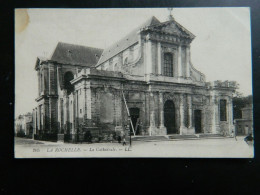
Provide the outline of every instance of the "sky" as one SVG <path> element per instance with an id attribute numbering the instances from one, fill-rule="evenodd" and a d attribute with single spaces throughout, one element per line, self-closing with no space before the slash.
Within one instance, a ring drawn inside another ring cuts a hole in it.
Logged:
<path id="1" fill-rule="evenodd" d="M 37 106 L 36 102 L 38 87 L 37 73 L 34 69 L 37 56 L 51 57 L 52 54 L 58 42 L 62 42 L 82 45 L 104 49 L 123 37 L 129 32 L 153 16 L 163 22 L 167 20 L 169 13 L 167 8 L 144 8 L 146 9 L 135 8 L 125 9 L 122 8 L 118 9 L 15 9 L 15 116 L 29 112 Z M 250 8 L 173 8 L 172 14 L 176 21 L 193 33 L 196 37 L 191 44 L 191 60 L 194 67 L 206 75 L 206 81 L 223 80 L 228 80 L 237 81 L 240 86 L 238 90 L 244 95 L 248 95 L 252 94 L 251 42 L 250 21 Z"/>

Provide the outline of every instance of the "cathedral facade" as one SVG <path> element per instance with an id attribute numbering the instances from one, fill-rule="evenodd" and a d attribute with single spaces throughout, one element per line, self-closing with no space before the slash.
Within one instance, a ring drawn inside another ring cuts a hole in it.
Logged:
<path id="1" fill-rule="evenodd" d="M 209 133 L 229 135 L 233 129 L 232 96 L 236 89 L 236 81 L 224 81 L 206 82 L 204 74 L 194 68 L 190 58 L 190 47 L 195 36 L 171 17 L 164 23 L 153 17 L 107 49 L 100 49 L 63 43 L 59 43 L 50 59 L 38 57 L 35 66 L 38 76 L 38 96 L 36 100 L 38 105 L 33 111 L 33 117 L 34 135 L 40 139 L 48 138 L 62 141 L 66 140 L 73 141 L 79 140 L 88 130 L 92 132 L 104 132 L 123 131 L 125 126 L 129 124 L 133 134 L 146 136 L 180 134 L 180 135 L 205 134 Z"/>

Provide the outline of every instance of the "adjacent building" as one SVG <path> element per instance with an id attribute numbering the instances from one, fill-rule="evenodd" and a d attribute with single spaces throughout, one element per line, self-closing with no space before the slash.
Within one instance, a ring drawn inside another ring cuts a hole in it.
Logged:
<path id="1" fill-rule="evenodd" d="M 232 97 L 236 89 L 236 81 L 223 81 L 207 82 L 204 74 L 197 70 L 190 60 L 190 48 L 195 36 L 180 24 L 170 15 L 168 21 L 160 22 L 157 18 L 152 17 L 142 25 L 132 31 L 125 37 L 104 50 L 95 48 L 64 43 L 59 43 L 50 58 L 38 57 L 35 66 L 38 76 L 38 96 L 36 100 L 38 105 L 33 111 L 33 126 L 35 136 L 40 139 L 50 139 L 74 141 L 78 141 L 87 130 L 94 132 L 115 131 L 123 130 L 125 125 L 130 123 L 131 128 L 135 135 L 140 135 L 144 136 L 178 134 L 184 135 L 205 133 L 222 134 L 228 135 L 232 132 L 233 124 Z"/>
<path id="2" fill-rule="evenodd" d="M 240 119 L 236 119 L 234 120 L 235 124 L 235 128 L 237 136 L 238 135 L 246 135 L 253 134 L 253 106 L 252 104 L 248 104 L 243 108 L 241 110 L 242 114 L 242 118 Z"/>
<path id="3" fill-rule="evenodd" d="M 30 112 L 27 113 L 23 115 L 19 115 L 15 120 L 15 136 L 19 136 L 23 137 L 25 136 L 29 138 L 32 138 L 33 132 L 33 124 L 32 113 L 28 113 Z"/>

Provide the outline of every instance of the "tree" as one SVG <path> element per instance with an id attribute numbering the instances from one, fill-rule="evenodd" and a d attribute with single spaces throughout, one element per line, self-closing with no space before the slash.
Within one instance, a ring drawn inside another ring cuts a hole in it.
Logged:
<path id="1" fill-rule="evenodd" d="M 245 107 L 250 104 L 252 104 L 253 100 L 252 95 L 251 95 L 244 97 L 241 95 L 240 95 L 241 93 L 236 94 L 238 95 L 233 98 L 233 119 L 238 119 L 242 118 L 242 113 L 241 109 Z"/>

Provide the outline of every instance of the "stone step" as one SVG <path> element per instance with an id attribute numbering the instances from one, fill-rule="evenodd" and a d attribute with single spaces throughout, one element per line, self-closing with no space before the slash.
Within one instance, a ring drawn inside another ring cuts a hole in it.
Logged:
<path id="1" fill-rule="evenodd" d="M 198 134 L 198 137 L 201 138 L 224 138 L 224 136 L 219 134 Z"/>
<path id="2" fill-rule="evenodd" d="M 222 135 L 218 134 L 201 134 L 185 135 L 181 135 L 175 134 L 177 135 L 160 136 L 132 136 L 132 140 L 135 141 L 161 141 L 178 140 L 196 140 L 203 139 L 220 138 L 226 138 Z"/>
<path id="3" fill-rule="evenodd" d="M 199 138 L 195 135 L 169 135 L 169 139 L 197 139 Z"/>
<path id="4" fill-rule="evenodd" d="M 134 141 L 159 141 L 159 140 L 163 141 L 167 141 L 168 139 L 167 137 L 163 136 L 133 136 L 131 139 Z"/>

